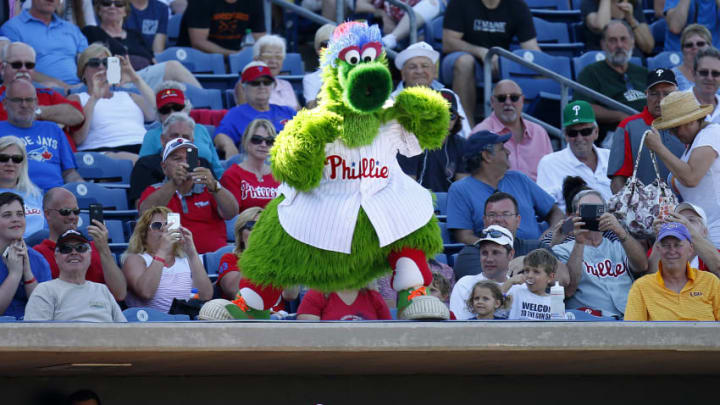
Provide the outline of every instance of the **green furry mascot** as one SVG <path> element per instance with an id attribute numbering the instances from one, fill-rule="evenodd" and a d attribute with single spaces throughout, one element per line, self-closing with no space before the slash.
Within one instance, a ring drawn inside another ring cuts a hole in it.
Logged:
<path id="1" fill-rule="evenodd" d="M 446 319 L 449 315 L 445 306 L 424 289 L 433 279 L 426 260 L 442 251 L 442 241 L 430 193 L 402 172 L 396 159 L 397 152 L 407 156 L 418 155 L 424 148 L 439 149 L 448 130 L 449 120 L 448 104 L 440 94 L 428 88 L 412 87 L 401 92 L 392 104 L 389 100 L 392 82 L 378 27 L 358 22 L 347 22 L 336 28 L 322 57 L 323 83 L 319 106 L 312 110 L 303 110 L 280 132 L 271 151 L 272 173 L 281 184 L 279 197 L 270 202 L 256 224 L 239 263 L 244 277 L 235 304 L 228 308 L 236 318 L 267 318 L 271 307 L 278 301 L 282 287 L 302 285 L 328 292 L 365 286 L 371 281 L 393 270 L 392 287 L 398 291 L 398 316 L 404 319 L 437 318 Z"/>

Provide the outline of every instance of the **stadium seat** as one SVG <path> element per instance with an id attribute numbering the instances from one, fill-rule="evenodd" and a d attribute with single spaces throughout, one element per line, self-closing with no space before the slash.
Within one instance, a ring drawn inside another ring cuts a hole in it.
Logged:
<path id="1" fill-rule="evenodd" d="M 129 322 L 163 322 L 186 321 L 190 321 L 190 317 L 185 314 L 168 314 L 152 308 L 142 307 L 135 307 L 133 308 L 129 308 L 123 311 L 124 315 Z"/>
<path id="2" fill-rule="evenodd" d="M 203 255 L 204 259 L 205 269 L 209 275 L 217 275 L 220 261 L 221 258 L 224 254 L 232 252 L 235 249 L 235 245 L 227 245 L 213 252 L 206 253 Z"/>
<path id="3" fill-rule="evenodd" d="M 660 68 L 671 69 L 681 64 L 682 64 L 682 54 L 678 52 L 666 51 L 667 52 L 662 52 L 655 56 L 647 59 L 647 66 L 648 70 L 655 70 L 656 68 Z"/>
<path id="4" fill-rule="evenodd" d="M 454 267 L 454 265 L 459 254 L 460 253 L 455 253 L 448 256 L 448 265 L 451 265 L 449 266 Z"/>
<path id="5" fill-rule="evenodd" d="M 444 244 L 448 244 L 452 243 L 449 231 L 448 231 L 446 222 L 438 222 L 439 227 L 440 227 L 442 239 Z"/>
<path id="6" fill-rule="evenodd" d="M 655 46 L 654 50 L 662 51 L 664 44 L 665 36 L 667 29 L 667 24 L 665 19 L 660 19 L 655 21 L 650 24 L 650 29 L 655 42 Z"/>
<path id="7" fill-rule="evenodd" d="M 223 109 L 222 92 L 218 89 L 204 89 L 189 85 L 188 84 L 186 94 L 192 104 L 194 109 L 203 108 L 214 110 L 219 110 Z"/>
<path id="8" fill-rule="evenodd" d="M 425 24 L 423 28 L 425 31 L 425 42 L 431 45 L 434 49 L 442 54 L 442 35 L 444 15 L 439 15 L 432 20 L 429 24 Z"/>
<path id="9" fill-rule="evenodd" d="M 17 318 L 13 316 L 0 316 L 0 323 L 9 322 L 17 322 Z"/>
<path id="10" fill-rule="evenodd" d="M 587 51 L 582 55 L 578 57 L 574 57 L 572 61 L 574 76 L 576 79 L 581 71 L 588 65 L 605 59 L 604 51 Z M 637 64 L 635 65 L 643 66 L 641 57 L 631 57 L 630 63 Z"/>
<path id="11" fill-rule="evenodd" d="M 538 77 L 538 73 L 506 58 L 500 58 L 500 75 L 502 79 L 513 79 L 522 88 L 526 101 L 526 106 L 540 96 L 540 92 L 544 92 L 552 94 L 560 94 L 560 84 L 554 80 Z M 526 50 L 515 50 L 514 54 L 521 57 L 527 61 L 537 64 L 565 77 L 571 78 L 570 59 L 566 57 L 549 55 L 543 52 Z"/>
<path id="12" fill-rule="evenodd" d="M 525 2 L 530 9 L 539 9 L 562 10 L 569 10 L 568 0 L 526 0 Z"/>
<path id="13" fill-rule="evenodd" d="M 171 47 L 156 55 L 156 61 L 161 62 L 176 60 L 183 64 L 187 69 L 193 73 L 205 73 L 224 74 L 226 73 L 223 55 L 219 54 L 208 54 L 192 48 L 186 47 Z"/>
<path id="14" fill-rule="evenodd" d="M 229 243 L 235 243 L 235 239 L 234 228 L 235 223 L 237 220 L 238 216 L 237 214 L 234 218 L 225 221 L 226 225 L 227 241 Z"/>
<path id="15" fill-rule="evenodd" d="M 229 61 L 229 65 L 230 73 L 240 73 L 247 64 L 252 61 L 253 57 L 253 52 L 252 48 L 244 49 L 237 53 L 229 55 L 228 59 Z"/>
<path id="16" fill-rule="evenodd" d="M 555 56 L 564 56 L 571 57 L 580 54 L 586 46 L 582 43 L 571 43 L 567 23 L 559 22 L 549 22 L 537 17 L 533 17 L 533 21 L 537 34 L 538 45 L 544 53 Z"/>
<path id="17" fill-rule="evenodd" d="M 542 9 L 531 9 L 530 11 L 532 16 L 540 18 L 546 21 L 553 22 L 561 22 L 569 25 L 569 24 L 581 21 L 582 17 L 580 10 L 564 10 Z M 536 32 L 538 32 L 537 27 L 536 28 Z"/>
<path id="18" fill-rule="evenodd" d="M 236 106 L 236 102 L 234 92 L 234 88 L 228 88 L 223 92 L 224 104 L 224 108 L 229 109 L 235 106 Z"/>
<path id="19" fill-rule="evenodd" d="M 95 203 L 102 204 L 105 210 L 128 210 L 126 191 L 122 189 L 109 189 L 95 183 L 79 182 L 66 183 L 63 187 L 73 193 L 77 199 L 79 208 L 84 209 L 88 209 L 89 205 Z"/>
<path id="20" fill-rule="evenodd" d="M 237 74 L 231 74 L 195 73 L 194 76 L 199 81 L 203 88 L 208 89 L 218 89 L 222 91 L 233 88 L 239 79 Z"/>
<path id="21" fill-rule="evenodd" d="M 183 15 L 182 13 L 176 14 L 170 17 L 168 21 L 167 32 L 168 41 L 167 46 L 172 48 L 176 44 L 180 34 L 180 28 Z"/>
<path id="22" fill-rule="evenodd" d="M 26 245 L 31 247 L 39 244 L 45 239 L 49 238 L 49 229 L 41 229 L 28 236 L 24 238 Z"/>
<path id="23" fill-rule="evenodd" d="M 444 264 L 448 264 L 447 261 L 447 256 L 443 253 L 437 254 L 434 258 L 436 261 Z"/>
<path id="24" fill-rule="evenodd" d="M 286 75 L 301 76 L 305 74 L 304 63 L 300 54 L 298 53 L 287 53 L 282 66 L 280 73 L 280 75 Z"/>
<path id="25" fill-rule="evenodd" d="M 445 192 L 436 192 L 435 195 L 436 199 L 435 200 L 435 213 L 441 215 L 446 215 L 447 213 L 447 193 Z"/>
<path id="26" fill-rule="evenodd" d="M 112 187 L 116 185 L 129 188 L 131 174 L 133 166 L 132 161 L 123 159 L 113 159 L 99 152 L 76 152 L 75 157 L 79 174 L 86 180 L 98 183 L 103 183 L 104 186 Z"/>
<path id="27" fill-rule="evenodd" d="M 105 225 L 108 230 L 109 238 L 111 243 L 123 243 L 127 242 L 125 234 L 123 221 L 116 219 L 105 219 L 104 221 Z M 84 235 L 89 236 L 87 232 L 87 228 L 90 224 L 89 218 L 89 214 L 82 212 L 80 216 L 78 223 L 78 228 Z"/>

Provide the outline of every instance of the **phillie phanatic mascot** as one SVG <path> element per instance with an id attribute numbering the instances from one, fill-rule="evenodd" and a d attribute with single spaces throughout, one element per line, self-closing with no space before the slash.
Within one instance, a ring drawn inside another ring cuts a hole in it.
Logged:
<path id="1" fill-rule="evenodd" d="M 255 226 L 238 264 L 244 275 L 237 298 L 227 309 L 236 318 L 268 319 L 270 308 L 278 302 L 283 287 L 302 285 L 327 292 L 361 287 L 393 270 L 391 285 L 398 293 L 398 316 L 402 319 L 448 319 L 447 307 L 425 291 L 433 279 L 426 260 L 443 250 L 441 235 L 434 212 L 431 194 L 402 172 L 396 159 L 397 152 L 407 156 L 418 155 L 424 148 L 439 149 L 448 130 L 449 120 L 448 104 L 440 94 L 428 88 L 410 87 L 400 93 L 392 104 L 389 100 L 392 83 L 378 27 L 358 22 L 346 22 L 336 28 L 321 59 L 324 82 L 318 107 L 312 110 L 301 110 L 279 134 L 271 151 L 272 173 L 281 184 L 279 196 L 268 204 Z"/>

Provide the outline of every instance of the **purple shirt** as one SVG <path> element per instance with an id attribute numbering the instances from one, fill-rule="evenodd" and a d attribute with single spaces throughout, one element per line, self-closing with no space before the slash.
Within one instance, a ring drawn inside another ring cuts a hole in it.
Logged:
<path id="1" fill-rule="evenodd" d="M 509 159 L 510 165 L 510 170 L 520 171 L 528 176 L 535 182 L 537 178 L 537 167 L 540 160 L 544 155 L 554 152 L 548 135 L 544 128 L 535 123 L 522 119 L 522 122 L 525 129 L 521 143 L 517 143 L 512 136 L 505 144 L 506 149 L 510 151 Z M 494 112 L 490 116 L 474 127 L 470 133 L 474 133 L 483 130 L 488 130 L 497 134 L 502 135 L 510 133 L 510 129 L 501 122 Z"/>

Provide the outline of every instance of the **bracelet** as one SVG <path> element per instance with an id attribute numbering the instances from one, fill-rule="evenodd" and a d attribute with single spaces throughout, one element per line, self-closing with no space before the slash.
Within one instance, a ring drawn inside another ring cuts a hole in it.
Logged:
<path id="1" fill-rule="evenodd" d="M 33 278 L 29 280 L 25 281 L 24 280 L 24 285 L 27 285 L 37 281 L 35 276 L 33 276 Z"/>
<path id="2" fill-rule="evenodd" d="M 167 263 L 162 257 L 157 256 L 153 256 L 153 260 L 157 261 L 163 264 L 164 267 L 165 265 L 166 267 Z"/>

